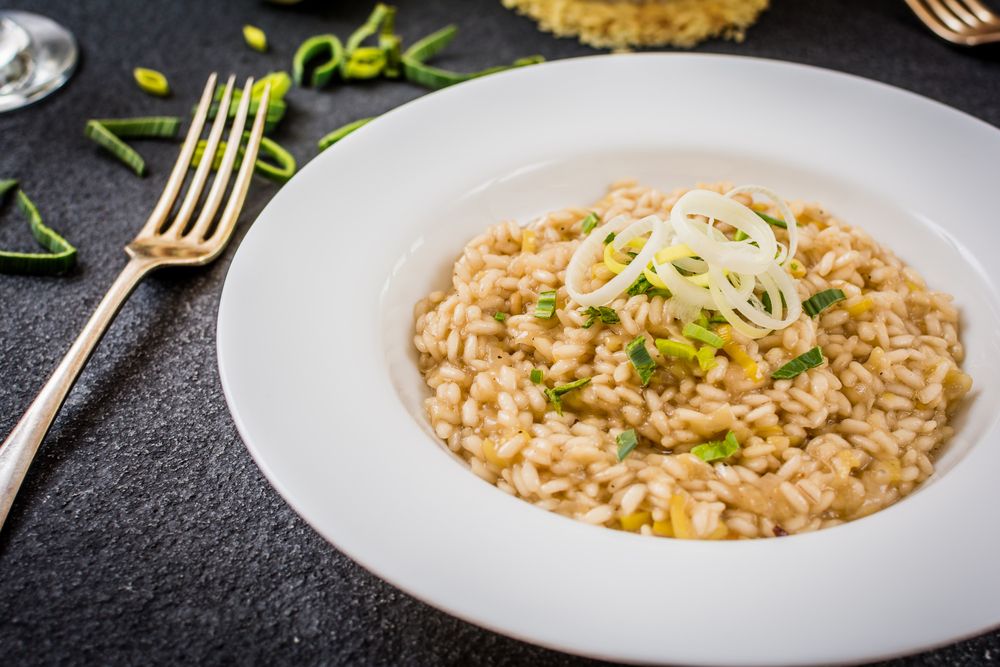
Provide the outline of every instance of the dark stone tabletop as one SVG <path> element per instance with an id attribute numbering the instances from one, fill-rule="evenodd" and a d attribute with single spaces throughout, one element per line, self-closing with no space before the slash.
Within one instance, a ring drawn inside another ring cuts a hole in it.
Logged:
<path id="1" fill-rule="evenodd" d="M 97 351 L 46 439 L 0 535 L 0 664 L 474 664 L 570 665 L 590 662 L 494 634 L 450 617 L 382 582 L 332 548 L 306 525 L 267 484 L 240 441 L 223 399 L 216 368 L 215 329 L 220 289 L 241 236 L 278 186 L 256 179 L 234 242 L 219 261 L 204 269 L 157 273 L 138 288 Z M 345 36 L 365 18 L 371 3 L 315 0 L 287 8 L 254 0 L 7 0 L 0 5 L 48 14 L 73 30 L 83 50 L 79 69 L 67 87 L 35 107 L 0 116 L 0 177 L 18 177 L 49 223 L 80 248 L 78 267 L 66 277 L 0 276 L 0 436 L 8 432 L 125 262 L 121 248 L 139 228 L 157 196 L 178 149 L 175 141 L 135 141 L 151 168 L 147 178 L 138 178 L 83 137 L 86 118 L 186 113 L 210 70 L 247 76 L 289 68 L 293 50 L 305 37 L 329 30 Z M 711 40 L 698 51 L 752 55 L 829 67 L 910 89 L 1000 126 L 1000 57 L 995 50 L 964 50 L 946 45 L 921 26 L 901 0 L 776 0 L 742 44 Z M 398 29 L 410 41 L 452 21 L 463 29 L 440 63 L 460 69 L 476 69 L 538 52 L 551 59 L 594 53 L 572 40 L 554 39 L 492 0 L 399 0 Z M 383 112 L 426 92 L 401 82 L 377 82 L 315 90 L 292 89 L 287 117 L 274 136 L 303 164 L 316 155 L 315 139 L 350 120 Z M 892 665 L 982 665 L 1000 657 L 1000 632 L 897 661 Z M 143 95 L 131 80 L 135 65 L 166 72 L 175 94 L 163 100 Z M 33 249 L 25 228 L 9 201 L 0 212 L 0 248 Z M 243 44 L 241 26 L 248 23 L 264 28 L 273 47 L 264 55 Z"/>

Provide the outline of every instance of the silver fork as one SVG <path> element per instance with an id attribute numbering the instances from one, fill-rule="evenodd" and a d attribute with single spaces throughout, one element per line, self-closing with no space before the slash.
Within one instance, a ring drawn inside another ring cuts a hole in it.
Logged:
<path id="1" fill-rule="evenodd" d="M 176 213 L 171 213 L 185 181 L 211 106 L 217 78 L 214 72 L 209 78 L 178 157 L 161 196 L 141 231 L 125 249 L 130 260 L 108 291 L 64 357 L 0 448 L 0 529 L 7 516 L 16 494 L 42 441 L 79 374 L 117 312 L 139 282 L 152 270 L 166 266 L 196 266 L 211 262 L 220 254 L 230 238 L 246 196 L 263 133 L 270 92 L 269 85 L 261 96 L 240 167 L 233 180 L 232 173 L 248 116 L 253 78 L 246 81 L 220 166 L 195 221 L 191 222 L 203 195 L 213 160 L 226 125 L 236 77 L 229 77 L 207 138 L 204 154 Z M 216 215 L 232 179 L 232 188 L 221 214 Z"/>
<path id="2" fill-rule="evenodd" d="M 934 33 L 946 40 L 960 45 L 973 46 L 1000 41 L 1000 17 L 978 0 L 905 0 L 911 9 Z"/>

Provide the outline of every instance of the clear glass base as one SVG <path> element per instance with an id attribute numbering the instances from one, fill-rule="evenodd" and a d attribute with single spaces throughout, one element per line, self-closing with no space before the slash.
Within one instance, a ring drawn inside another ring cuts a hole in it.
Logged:
<path id="1" fill-rule="evenodd" d="M 0 112 L 14 110 L 32 103 L 46 96 L 64 84 L 73 72 L 78 60 L 78 49 L 73 35 L 61 25 L 43 16 L 29 12 L 11 11 L 0 11 Z"/>

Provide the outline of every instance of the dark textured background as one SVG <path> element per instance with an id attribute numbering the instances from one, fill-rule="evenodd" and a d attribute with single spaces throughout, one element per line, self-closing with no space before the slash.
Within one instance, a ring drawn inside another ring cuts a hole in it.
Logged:
<path id="1" fill-rule="evenodd" d="M 224 404 L 216 369 L 214 333 L 218 299 L 230 259 L 245 228 L 275 191 L 275 185 L 256 180 L 236 240 L 218 262 L 202 270 L 157 274 L 140 286 L 90 363 L 39 454 L 0 537 L 0 663 L 9 664 L 100 663 L 457 664 L 583 664 L 587 661 L 520 643 L 453 619 L 381 582 L 329 546 L 292 512 L 263 479 L 241 443 Z M 82 47 L 81 67 L 66 89 L 33 108 L 0 117 L 0 177 L 18 177 L 50 223 L 80 248 L 79 267 L 66 278 L 0 277 L 0 436 L 10 428 L 125 261 L 121 249 L 145 219 L 177 151 L 176 143 L 137 141 L 151 174 L 140 180 L 82 137 L 86 118 L 184 113 L 211 69 L 248 76 L 288 67 L 296 44 L 315 32 L 349 33 L 369 12 L 370 3 L 314 0 L 289 9 L 252 0 L 145 1 L 5 0 L 0 5 L 41 11 L 71 27 Z M 1000 126 L 1000 58 L 996 52 L 953 49 L 930 35 L 899 0 L 776 0 L 742 45 L 713 41 L 698 50 L 776 58 L 830 67 L 911 89 Z M 530 22 L 502 9 L 497 0 L 399 0 L 398 29 L 411 40 L 454 20 L 463 30 L 440 63 L 469 70 L 538 52 L 551 59 L 591 53 L 586 47 L 538 33 Z M 292 89 L 289 113 L 276 136 L 303 164 L 314 155 L 316 138 L 349 120 L 382 112 L 425 92 L 406 83 L 380 82 L 316 91 Z M 896 662 L 900 665 L 981 665 L 1000 658 L 1000 632 Z M 138 64 L 166 72 L 176 93 L 165 101 L 148 97 L 135 88 L 129 71 Z M 9 202 L 1 212 L 0 247 L 32 248 L 23 226 Z M 273 49 L 262 55 L 244 47 L 239 28 L 246 22 L 265 28 Z"/>

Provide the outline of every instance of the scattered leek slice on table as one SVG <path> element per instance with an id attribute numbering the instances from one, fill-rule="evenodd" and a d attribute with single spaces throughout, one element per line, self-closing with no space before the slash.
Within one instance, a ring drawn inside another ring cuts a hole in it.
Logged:
<path id="1" fill-rule="evenodd" d="M 340 68 L 341 75 L 345 80 L 354 79 L 367 79 L 374 78 L 380 75 L 385 67 L 387 60 L 385 53 L 381 47 L 362 47 L 363 41 L 379 32 L 387 21 L 390 26 L 394 25 L 395 8 L 379 2 L 363 25 L 351 34 L 345 44 L 344 53 Z"/>
<path id="2" fill-rule="evenodd" d="M 283 118 L 288 106 L 281 98 L 287 90 L 281 78 L 282 72 L 269 74 L 265 77 L 274 87 L 268 104 L 265 121 L 265 132 L 271 132 Z M 210 107 L 207 118 L 211 121 L 216 117 L 224 90 L 224 86 L 220 85 L 215 91 L 213 103 Z M 235 117 L 242 97 L 242 90 L 234 89 L 232 93 L 228 114 L 229 118 Z M 251 101 L 249 107 L 249 114 L 255 114 L 259 106 L 259 102 L 264 86 L 259 87 L 255 85 L 251 92 Z M 197 108 L 192 107 L 192 116 Z"/>
<path id="3" fill-rule="evenodd" d="M 807 370 L 820 366 L 825 360 L 821 348 L 817 346 L 802 354 L 788 362 L 771 374 L 772 379 L 790 379 L 796 377 Z"/>
<path id="4" fill-rule="evenodd" d="M 41 275 L 63 274 L 74 266 L 77 252 L 74 246 L 53 230 L 45 225 L 37 208 L 23 190 L 17 189 L 18 209 L 27 219 L 31 233 L 37 242 L 49 252 L 45 253 L 30 253 L 0 250 L 0 272 Z M 17 180 L 0 180 L 0 201 L 7 191 L 17 188 Z"/>
<path id="5" fill-rule="evenodd" d="M 406 80 L 435 90 L 468 80 L 513 68 L 535 64 L 545 61 L 543 57 L 537 55 L 519 59 L 509 66 L 498 66 L 471 73 L 460 73 L 427 65 L 426 61 L 438 53 L 453 40 L 457 32 L 457 26 L 449 25 L 419 40 L 403 53 L 402 58 L 403 72 Z"/>
<path id="6" fill-rule="evenodd" d="M 133 70 L 134 78 L 139 87 L 145 92 L 149 94 L 162 97 L 168 95 L 170 91 L 169 84 L 165 76 L 161 72 L 146 68 L 138 67 Z"/>
<path id="7" fill-rule="evenodd" d="M 329 133 L 320 139 L 318 143 L 319 150 L 322 151 L 328 148 L 348 135 L 374 119 L 375 118 L 364 118 L 352 122 L 338 128 Z"/>
<path id="8" fill-rule="evenodd" d="M 122 137 L 163 138 L 172 138 L 177 136 L 181 121 L 179 117 L 142 117 L 138 118 L 112 119 L 101 119 L 89 120 L 85 127 L 85 135 L 107 150 L 133 170 L 139 177 L 146 173 L 145 163 L 140 154 L 122 140 Z"/>
<path id="9" fill-rule="evenodd" d="M 563 414 L 561 397 L 566 394 L 576 390 L 586 385 L 591 381 L 590 377 L 579 379 L 567 384 L 545 389 L 544 393 L 552 404 L 560 416 Z"/>
<path id="10" fill-rule="evenodd" d="M 617 449 L 617 460 L 620 462 L 630 454 L 638 445 L 637 435 L 634 429 L 629 429 L 619 434 L 616 439 Z"/>
<path id="11" fill-rule="evenodd" d="M 344 58 L 344 49 L 342 44 L 335 34 L 320 34 L 309 38 L 300 45 L 293 57 L 293 73 L 292 78 L 297 86 L 306 86 L 304 82 L 306 70 L 309 64 L 324 55 L 325 59 L 313 68 L 309 81 L 311 87 L 319 88 L 325 86 L 339 68 Z"/>
<path id="12" fill-rule="evenodd" d="M 704 443 L 692 448 L 691 453 L 706 462 L 710 462 L 725 459 L 740 451 L 740 445 L 734 433 L 730 430 L 722 441 L 711 441 Z"/>
<path id="13" fill-rule="evenodd" d="M 834 304 L 846 298 L 845 293 L 839 289 L 833 288 L 821 291 L 813 295 L 802 304 L 804 311 L 811 316 L 815 317 L 824 310 Z"/>
<path id="14" fill-rule="evenodd" d="M 261 52 L 266 52 L 268 48 L 268 44 L 267 37 L 263 30 L 255 26 L 249 25 L 244 25 L 242 30 L 244 39 L 247 45 L 254 50 Z"/>

